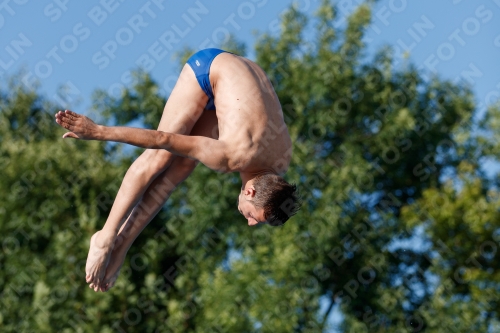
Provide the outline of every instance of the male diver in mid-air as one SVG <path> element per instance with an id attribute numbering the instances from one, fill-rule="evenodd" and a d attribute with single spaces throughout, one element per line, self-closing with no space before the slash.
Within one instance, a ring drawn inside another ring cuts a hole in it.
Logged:
<path id="1" fill-rule="evenodd" d="M 249 226 L 266 223 L 274 226 L 282 224 L 299 209 L 295 185 L 288 184 L 281 176 L 288 170 L 292 152 L 292 143 L 284 119 L 280 103 L 271 83 L 262 69 L 249 59 L 217 49 L 206 49 L 196 53 L 187 61 L 166 104 L 157 130 L 99 126 L 86 117 L 67 110 L 58 112 L 55 116 L 57 123 L 69 131 L 62 138 L 123 142 L 147 149 L 130 167 L 124 178 L 104 227 L 92 236 L 86 267 L 86 281 L 94 291 L 106 291 L 114 285 L 127 252 L 136 237 L 159 211 L 177 185 L 187 178 L 199 162 L 218 172 L 239 172 L 242 182 L 241 191 L 238 198 L 238 210 L 247 220 Z M 139 207 L 148 207 L 147 212 Z"/>

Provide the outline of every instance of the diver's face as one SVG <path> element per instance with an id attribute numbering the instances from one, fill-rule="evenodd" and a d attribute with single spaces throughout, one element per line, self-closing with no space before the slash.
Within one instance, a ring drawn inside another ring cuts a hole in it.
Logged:
<path id="1" fill-rule="evenodd" d="M 246 218 L 249 226 L 254 226 L 260 224 L 266 224 L 264 216 L 264 208 L 256 208 L 253 204 L 250 197 L 242 192 L 238 197 L 238 209 L 241 214 Z"/>

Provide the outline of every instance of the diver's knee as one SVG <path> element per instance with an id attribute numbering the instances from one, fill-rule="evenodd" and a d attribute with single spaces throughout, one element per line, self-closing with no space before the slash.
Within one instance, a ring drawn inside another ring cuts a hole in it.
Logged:
<path id="1" fill-rule="evenodd" d="M 134 163 L 131 171 L 138 174 L 145 175 L 156 175 L 160 173 L 166 169 L 171 164 L 174 157 L 171 153 L 163 150 L 156 150 L 149 149 L 145 150 Z"/>

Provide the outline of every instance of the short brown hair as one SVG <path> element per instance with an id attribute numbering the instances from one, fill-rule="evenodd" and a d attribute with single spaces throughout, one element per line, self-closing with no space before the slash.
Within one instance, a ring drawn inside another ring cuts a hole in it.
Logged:
<path id="1" fill-rule="evenodd" d="M 256 192 L 253 201 L 255 206 L 264 209 L 264 216 L 267 222 L 273 226 L 281 226 L 292 216 L 296 214 L 300 207 L 300 201 L 297 194 L 297 188 L 295 184 L 290 184 L 281 177 L 274 174 L 265 174 L 257 176 L 253 181 L 253 184 Z"/>

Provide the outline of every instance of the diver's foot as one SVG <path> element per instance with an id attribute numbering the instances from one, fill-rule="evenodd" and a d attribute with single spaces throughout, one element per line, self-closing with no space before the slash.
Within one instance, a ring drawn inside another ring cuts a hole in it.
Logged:
<path id="1" fill-rule="evenodd" d="M 113 287 L 119 275 L 121 268 L 123 264 L 128 250 L 128 246 L 122 242 L 117 242 L 117 246 L 113 250 L 108 264 L 106 270 L 105 276 L 102 282 L 98 289 L 102 291 L 107 291 Z"/>
<path id="2" fill-rule="evenodd" d="M 86 282 L 94 286 L 94 291 L 99 291 L 98 287 L 103 281 L 115 242 L 115 236 L 111 234 L 106 234 L 99 230 L 91 238 L 89 251 L 86 264 Z"/>

